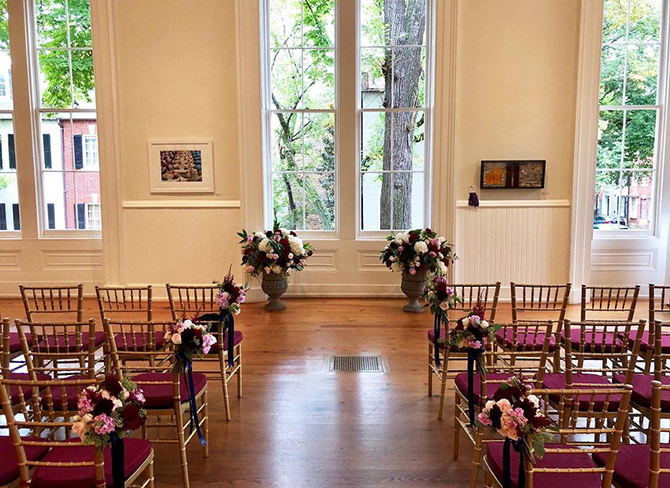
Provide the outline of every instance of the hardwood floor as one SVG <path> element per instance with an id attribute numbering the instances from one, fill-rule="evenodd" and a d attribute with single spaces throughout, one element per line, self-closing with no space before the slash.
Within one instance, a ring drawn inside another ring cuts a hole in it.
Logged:
<path id="1" fill-rule="evenodd" d="M 427 331 L 432 325 L 432 317 L 428 312 L 418 315 L 403 313 L 401 299 L 287 299 L 287 311 L 280 313 L 264 313 L 261 304 L 246 304 L 236 322 L 237 329 L 243 331 L 244 397 L 238 400 L 231 389 L 232 421 L 226 423 L 220 384 L 210 382 L 210 457 L 203 460 L 197 441 L 188 445 L 191 487 L 247 486 L 252 487 L 367 487 L 397 485 L 412 487 L 460 487 L 470 483 L 472 447 L 463 439 L 459 460 L 452 459 L 453 393 L 448 391 L 444 421 L 437 421 L 438 396 L 427 397 Z M 387 368 L 384 373 L 328 373 L 326 358 L 334 354 L 383 355 Z M 158 487 L 182 486 L 176 446 L 159 446 L 156 450 L 156 479 Z M 14 318 L 24 316 L 20 300 L 0 299 L 0 314 Z M 154 303 L 156 320 L 169 318 L 168 303 Z M 95 300 L 86 299 L 86 316 L 99 317 Z M 498 317 L 501 322 L 510 319 L 510 304 L 501 304 Z M 646 318 L 646 301 L 638 304 L 639 318 Z M 567 316 L 578 317 L 579 307 L 571 307 Z"/>

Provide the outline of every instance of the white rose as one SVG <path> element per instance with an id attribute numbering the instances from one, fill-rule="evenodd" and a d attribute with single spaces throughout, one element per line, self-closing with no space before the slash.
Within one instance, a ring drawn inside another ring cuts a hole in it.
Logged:
<path id="1" fill-rule="evenodd" d="M 303 255 L 304 253 L 303 243 L 301 239 L 295 236 L 289 236 L 289 238 L 288 238 L 291 251 L 294 255 Z"/>
<path id="2" fill-rule="evenodd" d="M 171 340 L 173 344 L 177 345 L 181 344 L 182 340 L 181 339 L 181 335 L 179 334 L 173 334 Z"/>
<path id="3" fill-rule="evenodd" d="M 447 266 L 441 261 L 438 262 L 439 274 L 442 275 L 446 275 L 447 271 Z"/>
<path id="4" fill-rule="evenodd" d="M 470 323 L 470 319 L 467 317 L 463 319 L 462 322 L 463 327 L 467 327 Z"/>
<path id="5" fill-rule="evenodd" d="M 444 259 L 444 256 L 440 251 L 437 256 L 438 256 L 438 259 Z"/>
<path id="6" fill-rule="evenodd" d="M 288 259 L 293 259 L 294 255 L 293 253 L 289 253 L 288 255 Z"/>
<path id="7" fill-rule="evenodd" d="M 534 395 L 530 394 L 527 398 L 536 408 L 539 408 L 540 404 L 540 401 L 538 397 Z"/>
<path id="8" fill-rule="evenodd" d="M 490 326 L 489 325 L 488 321 L 484 320 L 482 320 L 480 324 L 480 326 L 482 329 L 486 329 Z"/>
<path id="9" fill-rule="evenodd" d="M 446 239 L 443 237 L 439 237 L 439 241 L 441 245 L 442 243 L 446 242 Z"/>
<path id="10" fill-rule="evenodd" d="M 414 250 L 419 253 L 426 253 L 428 252 L 428 248 L 427 244 L 423 241 L 417 241 L 414 245 Z"/>
<path id="11" fill-rule="evenodd" d="M 273 249 L 270 243 L 269 239 L 265 238 L 260 242 L 259 246 L 259 250 L 267 254 L 272 252 Z"/>
<path id="12" fill-rule="evenodd" d="M 188 319 L 184 321 L 183 320 L 182 324 L 184 328 L 191 328 L 193 326 L 193 322 L 189 319 Z"/>

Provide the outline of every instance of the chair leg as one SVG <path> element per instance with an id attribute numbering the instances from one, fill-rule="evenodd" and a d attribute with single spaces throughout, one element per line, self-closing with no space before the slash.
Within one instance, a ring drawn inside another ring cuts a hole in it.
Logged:
<path id="1" fill-rule="evenodd" d="M 442 367 L 441 382 L 440 399 L 438 416 L 438 420 L 442 420 L 443 416 L 444 404 L 446 392 L 446 387 L 448 366 L 447 359 L 445 356 Z"/>
<path id="2" fill-rule="evenodd" d="M 183 488 L 190 488 L 189 474 L 188 471 L 188 464 L 184 432 L 183 413 L 181 410 L 176 410 L 175 413 L 178 442 L 180 459 L 181 463 L 182 479 Z"/>
<path id="3" fill-rule="evenodd" d="M 459 446 L 460 426 L 458 421 L 459 417 L 459 412 L 460 398 L 457 391 L 455 393 L 454 408 L 455 412 L 454 419 L 454 429 L 453 458 L 458 460 L 459 452 Z"/>
<path id="4" fill-rule="evenodd" d="M 145 473 L 148 483 L 148 488 L 154 488 L 154 461 L 152 460 L 146 468 Z"/>
<path id="5" fill-rule="evenodd" d="M 429 343 L 428 348 L 428 371 L 427 369 L 428 377 L 428 397 L 432 396 L 432 387 L 433 377 L 432 364 L 433 358 L 432 360 L 433 352 L 433 344 Z"/>
<path id="6" fill-rule="evenodd" d="M 483 430 L 477 427 L 477 434 L 474 452 L 473 461 L 473 469 L 471 481 L 471 487 L 476 488 L 482 449 L 483 439 Z"/>
<path id="7" fill-rule="evenodd" d="M 242 398 L 242 344 L 240 343 L 237 347 L 238 366 L 237 377 L 237 394 L 238 398 Z"/>
<path id="8" fill-rule="evenodd" d="M 201 398 L 201 401 L 204 406 L 203 412 L 204 418 L 204 428 L 205 446 L 203 446 L 203 457 L 206 458 L 209 456 L 209 427 L 208 404 L 208 391 L 206 388 Z"/>
<path id="9" fill-rule="evenodd" d="M 493 481 L 492 475 L 491 474 L 487 468 L 485 471 L 485 479 L 484 484 L 485 488 L 491 488 Z"/>
<path id="10" fill-rule="evenodd" d="M 224 403 L 226 415 L 226 420 L 231 421 L 230 404 L 227 376 L 226 365 L 226 361 L 225 356 L 223 351 L 219 351 L 219 356 L 221 372 L 221 378 L 223 390 L 224 398 Z"/>

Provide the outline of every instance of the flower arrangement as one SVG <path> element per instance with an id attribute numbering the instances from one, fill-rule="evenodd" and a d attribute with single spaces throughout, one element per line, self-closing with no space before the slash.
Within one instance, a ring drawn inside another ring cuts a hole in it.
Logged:
<path id="1" fill-rule="evenodd" d="M 272 230 L 250 234 L 245 230 L 237 234 L 241 237 L 242 264 L 249 275 L 257 276 L 263 273 L 269 274 L 271 273 L 288 275 L 290 270 L 303 271 L 306 259 L 312 255 L 314 251 L 313 247 L 307 242 L 302 241 L 295 232 L 280 228 L 279 223 L 275 221 Z"/>
<path id="2" fill-rule="evenodd" d="M 245 301 L 246 293 L 248 287 L 246 285 L 240 286 L 234 282 L 234 278 L 230 268 L 228 273 L 221 282 L 213 282 L 220 290 L 215 299 L 217 304 L 221 310 L 236 315 L 240 313 L 240 305 Z"/>
<path id="3" fill-rule="evenodd" d="M 195 323 L 191 320 L 187 319 L 183 319 L 175 324 L 169 325 L 165 334 L 165 342 L 174 344 L 178 358 L 185 358 L 190 362 L 194 356 L 203 356 L 209 353 L 212 345 L 216 343 L 216 338 L 210 332 L 210 323 Z"/>
<path id="4" fill-rule="evenodd" d="M 485 318 L 485 309 L 479 301 L 472 311 L 465 317 L 458 319 L 456 326 L 450 331 L 449 338 L 449 344 L 461 349 L 472 349 L 478 351 L 485 351 L 487 343 L 495 340 L 495 332 L 502 327 L 497 324 L 490 324 Z M 479 367 L 483 367 L 482 363 Z"/>
<path id="5" fill-rule="evenodd" d="M 103 449 L 111 440 L 111 436 L 115 435 L 121 438 L 144 425 L 146 419 L 145 400 L 142 390 L 136 387 L 134 383 L 125 377 L 120 381 L 113 375 L 107 375 L 101 384 L 85 388 L 80 394 L 78 400 L 78 414 L 73 418 L 74 422 L 72 429 L 81 439 L 85 445 L 92 445 Z"/>
<path id="6" fill-rule="evenodd" d="M 413 275 L 419 272 L 427 271 L 440 276 L 446 274 L 448 266 L 455 258 L 450 246 L 443 237 L 438 237 L 436 233 L 428 228 L 423 230 L 419 229 L 388 235 L 387 240 L 388 242 L 381 254 L 380 259 L 391 270 L 400 272 L 407 271 Z"/>
<path id="7" fill-rule="evenodd" d="M 446 319 L 446 311 L 457 304 L 462 302 L 462 298 L 457 297 L 453 288 L 449 286 L 446 278 L 442 276 L 436 276 L 429 281 L 424 289 L 423 297 L 425 301 L 425 307 L 429 308 L 433 314 L 440 317 Z"/>
<path id="8" fill-rule="evenodd" d="M 484 408 L 478 416 L 478 421 L 481 426 L 493 428 L 502 436 L 514 442 L 523 442 L 525 452 L 533 459 L 534 452 L 541 458 L 544 454 L 544 444 L 551 436 L 549 429 L 555 430 L 552 419 L 541 413 L 541 403 L 539 398 L 530 393 L 523 381 L 520 377 L 513 376 L 501 384 L 491 400 L 486 403 Z"/>

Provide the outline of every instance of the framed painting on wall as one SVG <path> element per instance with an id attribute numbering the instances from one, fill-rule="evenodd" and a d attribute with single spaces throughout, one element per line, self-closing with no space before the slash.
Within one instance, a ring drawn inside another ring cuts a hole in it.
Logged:
<path id="1" fill-rule="evenodd" d="M 212 141 L 182 142 L 162 142 L 152 141 L 148 144 L 151 193 L 214 193 L 212 150 Z"/>
<path id="2" fill-rule="evenodd" d="M 546 160 L 521 160 L 519 161 L 481 161 L 480 184 L 480 189 L 507 189 L 511 188 L 526 189 L 544 189 L 545 181 Z"/>

